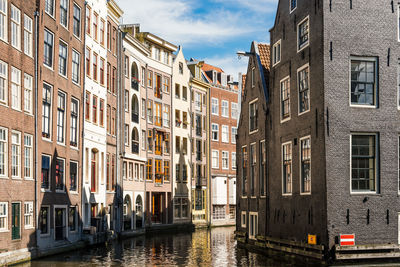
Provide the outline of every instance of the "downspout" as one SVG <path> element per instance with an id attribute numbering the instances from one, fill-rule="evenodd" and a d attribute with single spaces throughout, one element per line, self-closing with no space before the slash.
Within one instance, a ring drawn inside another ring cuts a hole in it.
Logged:
<path id="1" fill-rule="evenodd" d="M 81 212 L 83 220 L 87 219 L 87 214 L 85 214 L 86 210 L 85 211 L 84 195 L 86 195 L 84 185 L 84 168 L 85 164 L 84 160 L 85 152 L 84 142 L 85 136 L 85 115 L 86 117 L 85 110 L 85 93 L 86 71 L 86 13 L 87 1 L 84 2 L 85 17 L 84 19 L 82 36 L 83 42 L 83 59 L 84 59 L 82 63 L 83 67 L 83 72 L 81 76 L 82 82 L 82 87 L 81 106 L 82 110 L 81 115 L 82 113 L 81 120 L 82 121 L 81 128 L 81 137 L 82 135 L 81 142 L 81 182 L 80 180 L 81 186 Z M 82 222 L 81 227 L 84 228 L 84 222 Z M 82 237 L 82 231 L 80 231 Z"/>
<path id="2" fill-rule="evenodd" d="M 192 113 L 192 100 L 191 98 L 193 90 L 193 78 L 191 78 L 192 80 L 189 87 L 190 88 L 189 97 L 190 95 L 189 102 L 189 111 L 190 121 L 189 132 L 190 132 L 189 136 L 191 145 L 190 148 L 190 152 L 189 156 L 190 160 L 190 170 L 191 168 L 190 175 L 191 179 L 190 180 L 190 189 L 189 187 L 190 193 L 189 191 L 190 199 L 190 209 L 189 207 L 190 213 L 190 221 L 193 226 L 193 210 L 192 208 L 194 203 L 193 189 L 192 191 L 193 186 L 192 181 L 193 183 L 194 174 L 193 157 L 194 143 L 192 132 L 193 132 L 193 128 L 192 120 L 194 119 Z M 172 94 L 172 85 L 171 87 L 171 96 Z M 193 198 L 193 203 L 192 201 Z"/>
<path id="3" fill-rule="evenodd" d="M 148 80 L 148 65 L 146 62 L 145 69 L 144 85 L 146 94 L 145 109 L 145 118 L 146 130 L 144 138 L 145 138 L 145 143 L 146 159 L 147 161 L 148 157 L 147 136 L 148 135 L 147 110 L 148 89 L 147 87 L 148 83 L 147 78 Z M 146 161 L 146 170 L 145 168 L 146 174 L 144 172 L 144 210 L 143 208 L 145 216 L 144 223 L 144 228 L 146 228 L 146 224 L 148 219 L 149 212 L 147 209 L 147 187 L 146 189 L 147 181 L 147 164 L 148 162 Z M 170 143 L 172 142 L 172 138 L 170 135 Z M 151 209 L 151 206 L 149 201 L 149 209 Z M 172 114 L 172 111 L 170 111 L 170 114 Z M 171 90 L 171 95 L 172 93 L 172 88 Z M 151 224 L 151 219 L 149 223 Z M 150 199 L 152 198 L 149 195 Z"/>
<path id="4" fill-rule="evenodd" d="M 207 213 L 209 224 L 210 227 L 211 225 L 211 197 L 211 179 L 210 156 L 211 144 L 209 132 L 210 130 L 211 117 L 210 110 L 211 92 L 211 86 L 207 92 L 208 98 L 207 96 L 206 115 L 208 118 L 208 127 L 206 133 L 207 143 L 207 147 L 208 149 L 206 157 L 208 172 L 208 191 L 208 199 L 207 204 L 208 208 Z"/>
<path id="5" fill-rule="evenodd" d="M 39 212 L 38 194 L 39 196 L 38 187 L 38 183 L 37 179 L 39 176 L 37 165 L 38 165 L 38 148 L 37 150 L 38 144 L 38 126 L 37 128 L 38 120 L 38 82 L 39 78 L 38 73 L 38 50 L 39 28 L 39 18 L 40 14 L 38 10 L 34 11 L 35 23 L 35 44 L 34 67 L 34 74 L 35 78 L 34 91 L 35 96 L 34 107 L 34 113 L 35 111 L 34 120 L 34 155 L 35 153 L 34 160 L 34 170 L 35 176 L 34 181 L 35 191 L 34 189 L 35 194 L 34 198 L 35 204 L 35 209 L 36 241 L 36 246 L 38 249 L 38 241 L 39 235 L 38 231 L 39 219 L 38 210 Z"/>

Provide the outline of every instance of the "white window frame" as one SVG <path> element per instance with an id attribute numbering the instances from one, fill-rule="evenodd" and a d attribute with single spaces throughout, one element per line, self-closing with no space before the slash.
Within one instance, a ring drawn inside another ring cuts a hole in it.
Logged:
<path id="1" fill-rule="evenodd" d="M 72 63 L 71 64 L 71 79 L 73 83 L 79 86 L 80 86 L 80 71 L 81 65 L 80 67 L 81 59 L 81 54 L 74 49 L 72 49 L 72 54 L 71 59 Z M 76 63 L 74 59 L 76 55 L 78 59 L 78 60 Z M 74 80 L 74 77 L 77 77 L 77 81 Z M 77 65 L 77 68 L 73 67 L 76 65 Z M 77 71 L 77 74 L 75 74 L 75 71 Z"/>
<path id="2" fill-rule="evenodd" d="M 2 95 L 3 93 L 3 99 L 0 98 L 0 104 L 5 105 L 9 104 L 8 103 L 8 80 L 9 82 L 8 73 L 8 64 L 5 62 L 0 60 L 0 86 L 2 86 L 2 91 L 3 89 Z"/>
<path id="3" fill-rule="evenodd" d="M 12 179 L 21 179 L 21 132 L 16 131 L 12 131 L 11 134 L 11 175 Z M 16 164 L 15 166 L 13 161 L 14 155 L 13 150 L 13 146 L 16 146 L 17 151 L 16 158 Z M 18 139 L 17 140 L 15 143 L 13 140 L 13 135 L 16 135 Z M 17 175 L 13 174 L 13 171 L 14 165 L 17 171 Z"/>
<path id="4" fill-rule="evenodd" d="M 17 50 L 21 50 L 21 10 L 12 4 L 11 3 L 10 11 L 11 9 L 10 20 L 10 30 L 11 30 L 10 34 L 11 38 L 10 42 L 11 46 L 17 49 Z M 15 25 L 15 33 L 14 30 L 14 26 L 12 25 Z"/>
<path id="5" fill-rule="evenodd" d="M 237 121 L 238 117 L 238 103 L 232 102 L 231 103 L 231 117 L 232 119 L 236 119 Z"/>
<path id="6" fill-rule="evenodd" d="M 221 116 L 227 118 L 229 118 L 229 101 L 225 100 L 222 100 L 221 103 Z M 224 111 L 224 104 L 226 104 L 225 110 L 227 111 L 225 113 Z"/>
<path id="7" fill-rule="evenodd" d="M 281 149 L 281 168 L 282 176 L 281 174 L 282 191 L 282 195 L 285 196 L 291 196 L 293 192 L 293 145 L 291 141 L 283 143 L 282 142 Z M 285 186 L 284 179 L 285 181 L 286 177 L 284 177 L 284 167 L 285 169 L 284 162 L 284 146 L 287 146 L 285 145 L 290 145 L 291 151 L 291 164 L 290 168 L 291 168 L 290 172 L 291 176 L 291 192 L 285 192 Z"/>
<path id="8" fill-rule="evenodd" d="M 3 143 L 4 149 L 4 174 L 0 173 L 0 178 L 8 178 L 8 144 L 9 146 L 8 139 L 8 129 L 3 127 L 0 127 L 0 131 L 3 132 L 4 130 L 4 138 L 3 140 L 0 134 L 0 142 Z"/>
<path id="9" fill-rule="evenodd" d="M 0 35 L 0 40 L 1 40 L 7 43 L 8 41 L 8 4 L 8 0 L 0 0 L 0 22 L 2 25 L 3 29 L 0 29 L 0 33 L 1 31 L 3 34 L 3 36 Z"/>
<path id="10" fill-rule="evenodd" d="M 74 97 L 71 97 L 71 102 L 70 100 L 71 105 L 70 116 L 70 144 L 73 148 L 77 149 L 79 144 L 79 111 L 80 103 L 78 99 Z M 73 113 L 72 115 L 73 110 L 72 109 L 73 101 L 76 101 L 77 105 L 75 117 L 76 119 L 76 125 L 75 134 L 76 142 L 76 146 L 72 146 L 71 143 L 73 140 L 72 139 L 73 135 L 72 132 L 73 130 L 72 125 L 73 127 L 72 118 Z"/>
<path id="11" fill-rule="evenodd" d="M 212 132 L 211 134 L 212 140 L 213 141 L 219 141 L 219 124 L 213 123 L 212 124 L 211 128 Z M 217 137 L 218 138 L 214 139 L 214 134 L 213 134 L 215 131 L 215 129 L 213 129 L 216 125 Z"/>
<path id="12" fill-rule="evenodd" d="M 222 125 L 221 130 L 221 141 L 224 143 L 229 143 L 229 126 L 225 125 Z M 225 128 L 226 132 L 224 130 Z"/>
<path id="13" fill-rule="evenodd" d="M 291 118 L 291 111 L 290 106 L 291 108 L 291 97 L 290 80 L 290 76 L 287 76 L 281 80 L 280 81 L 280 122 L 283 123 L 290 120 Z M 287 118 L 283 118 L 283 99 L 282 94 L 283 96 L 282 85 L 285 81 L 286 82 L 287 79 L 288 81 L 289 89 L 288 87 L 289 93 L 289 117 Z"/>
<path id="14" fill-rule="evenodd" d="M 11 108 L 15 110 L 21 111 L 21 70 L 18 69 L 12 66 L 11 69 Z M 13 100 L 15 96 L 16 100 Z"/>
<path id="15" fill-rule="evenodd" d="M 232 169 L 235 170 L 236 170 L 237 166 L 236 161 L 236 152 L 231 152 L 231 161 Z"/>
<path id="16" fill-rule="evenodd" d="M 24 109 L 25 113 L 30 114 L 32 114 L 33 98 L 33 77 L 30 75 L 26 73 L 24 73 Z"/>
<path id="17" fill-rule="evenodd" d="M 248 108 L 249 112 L 248 116 L 250 117 L 248 117 L 249 121 L 249 134 L 252 134 L 258 132 L 258 121 L 257 124 L 257 128 L 255 130 L 251 131 L 251 126 L 250 128 L 251 124 L 250 115 L 251 111 L 250 113 L 251 108 L 250 110 L 251 105 L 257 102 L 258 100 L 258 98 L 255 99 L 249 102 Z M 258 111 L 258 107 L 257 105 L 257 109 Z"/>
<path id="18" fill-rule="evenodd" d="M 236 141 L 237 129 L 238 131 L 237 127 L 231 127 L 231 142 L 232 144 L 236 144 Z"/>
<path id="19" fill-rule="evenodd" d="M 349 180 L 350 194 L 353 195 L 375 195 L 379 194 L 379 186 L 380 182 L 379 167 L 379 140 L 378 135 L 377 133 L 367 132 L 361 132 L 363 133 L 355 132 L 351 132 L 350 137 L 349 153 L 350 155 L 350 170 L 349 174 L 350 174 Z M 352 141 L 353 135 L 359 135 L 374 136 L 375 140 L 375 191 L 353 191 L 352 188 Z"/>
<path id="20" fill-rule="evenodd" d="M 24 137 L 24 179 L 29 180 L 33 180 L 33 136 L 29 134 L 25 134 Z M 27 172 L 26 169 L 29 168 L 29 175 L 26 175 Z M 29 159 L 29 162 L 27 162 L 27 159 Z M 30 140 L 30 142 L 26 142 L 29 140 Z M 28 154 L 29 152 L 29 156 Z"/>
<path id="21" fill-rule="evenodd" d="M 212 150 L 212 168 L 215 169 L 219 169 L 219 150 Z M 214 152 L 216 155 L 216 160 L 217 158 L 216 165 L 214 165 L 213 159 L 215 158 L 214 156 Z"/>
<path id="22" fill-rule="evenodd" d="M 58 49 L 59 47 L 58 54 L 58 71 L 59 75 L 66 78 L 67 76 L 68 78 L 68 62 L 69 64 L 68 57 L 68 44 L 61 39 L 59 39 L 59 44 Z M 65 62 L 65 74 L 62 73 L 60 69 L 61 64 L 60 63 L 60 59 L 62 59 L 62 57 L 60 55 L 60 48 L 61 46 L 65 47 L 66 51 Z"/>
<path id="23" fill-rule="evenodd" d="M 219 113 L 219 99 L 217 98 L 212 98 L 211 100 L 212 106 L 212 110 L 211 108 L 212 114 L 213 115 L 217 115 L 218 117 Z M 213 109 L 216 108 L 216 111 Z M 216 104 L 215 102 L 216 100 Z"/>
<path id="24" fill-rule="evenodd" d="M 290 14 L 295 10 L 297 9 L 297 0 L 294 1 L 296 1 L 296 5 L 292 10 L 291 2 L 294 0 L 289 0 L 289 6 Z"/>
<path id="25" fill-rule="evenodd" d="M 78 39 L 80 39 L 82 34 L 82 14 L 81 10 L 82 10 L 80 6 L 79 6 L 75 3 L 74 3 L 72 11 L 73 13 L 72 17 L 73 23 L 72 22 L 73 26 L 74 29 L 74 22 L 76 21 L 74 20 L 75 16 L 74 17 L 75 12 L 74 12 L 75 10 L 75 6 L 79 11 L 79 36 L 74 33 L 76 32 L 72 29 L 74 36 Z M 84 32 L 86 32 L 86 29 L 84 29 Z"/>
<path id="26" fill-rule="evenodd" d="M 221 154 L 221 159 L 222 169 L 224 170 L 228 170 L 229 168 L 229 152 L 227 151 L 222 151 Z M 224 164 L 224 154 L 226 155 L 225 160 L 226 158 L 226 163 L 227 163 L 225 167 Z"/>
<path id="27" fill-rule="evenodd" d="M 350 107 L 366 108 L 370 108 L 374 109 L 378 108 L 378 101 L 379 81 L 379 65 L 378 67 L 379 62 L 378 58 L 373 56 L 369 57 L 364 57 L 352 56 L 350 57 L 349 66 L 349 103 Z M 375 78 L 374 99 L 374 105 L 358 104 L 352 104 L 351 97 L 351 63 L 353 60 L 364 61 L 374 62 L 375 64 L 375 75 L 374 80 Z M 400 109 L 400 102 L 398 105 L 398 109 Z M 400 91 L 400 86 L 398 83 L 398 88 Z M 400 75 L 400 71 L 399 74 Z M 400 76 L 399 77 L 400 80 Z"/>
<path id="28" fill-rule="evenodd" d="M 242 228 L 246 228 L 247 222 L 247 215 L 246 211 L 242 211 L 241 214 L 241 226 Z"/>
<path id="29" fill-rule="evenodd" d="M 62 9 L 61 4 L 63 0 L 60 0 L 60 6 L 59 4 L 60 12 L 60 16 L 59 14 L 60 20 L 60 26 L 61 24 L 64 28 L 68 29 L 69 21 L 69 0 L 65 0 L 66 4 L 66 24 L 64 25 L 61 19 L 62 19 L 61 14 Z"/>
<path id="30" fill-rule="evenodd" d="M 46 27 L 44 30 L 45 33 L 44 34 L 45 36 L 46 32 L 52 37 L 51 55 L 51 65 L 47 65 L 43 57 L 43 65 L 48 68 L 52 70 L 53 70 L 55 64 L 54 61 L 55 55 L 54 57 L 55 47 L 55 42 L 54 33 L 49 30 Z M 43 56 L 44 58 L 44 54 L 45 54 L 44 52 Z M 44 45 L 43 49 L 45 47 Z M 44 49 L 43 52 L 45 51 Z"/>
<path id="31" fill-rule="evenodd" d="M 58 144 L 65 144 L 66 136 L 66 110 L 67 94 L 60 90 L 57 93 L 57 120 L 56 124 L 57 128 L 56 134 L 57 134 L 56 138 Z M 62 140 L 58 140 L 61 138 L 60 137 L 59 127 L 61 128 Z M 63 103 L 60 103 L 61 98 L 63 95 Z M 62 117 L 59 116 L 62 115 Z"/>
<path id="32" fill-rule="evenodd" d="M 282 49 L 280 48 L 282 47 L 281 43 L 281 39 L 279 39 L 273 46 L 273 51 L 272 49 L 273 55 L 272 59 L 273 61 L 273 67 L 280 63 L 282 54 L 281 53 Z M 277 55 L 278 50 L 279 47 L 279 52 Z M 279 60 L 277 56 L 278 54 L 279 56 Z"/>
<path id="33" fill-rule="evenodd" d="M 254 83 L 255 75 L 255 67 L 252 67 L 251 72 L 251 85 L 253 89 L 255 86 L 255 81 Z"/>
<path id="34" fill-rule="evenodd" d="M 45 5 L 44 3 L 45 9 L 45 13 L 52 17 L 53 19 L 55 15 L 55 13 L 54 15 L 56 7 L 55 6 L 55 1 L 53 0 L 45 0 Z M 46 8 L 46 2 L 52 2 L 53 10 L 53 14 L 49 13 L 47 9 Z"/>
<path id="35" fill-rule="evenodd" d="M 9 231 L 8 226 L 8 211 L 9 207 L 8 206 L 8 202 L 0 202 L 0 210 L 2 206 L 5 207 L 5 214 L 0 214 L 0 219 L 3 218 L 4 218 L 4 227 L 2 228 L 0 228 L 0 232 L 7 232 Z"/>
<path id="36" fill-rule="evenodd" d="M 49 98 L 50 102 L 49 111 L 49 117 L 47 127 L 48 125 L 48 131 L 49 137 L 47 137 L 43 136 L 44 131 L 43 127 L 44 123 L 43 118 L 44 120 L 43 111 L 43 105 L 42 108 L 42 139 L 49 140 L 51 140 L 52 136 L 52 114 L 53 103 L 52 99 L 53 95 L 53 86 L 49 84 L 44 82 L 42 87 L 42 102 L 43 100 L 43 95 L 45 84 L 48 88 L 49 86 L 49 92 L 50 96 Z"/>
<path id="37" fill-rule="evenodd" d="M 302 115 L 308 112 L 310 112 L 311 108 L 311 97 L 310 74 L 311 76 L 310 70 L 309 63 L 307 63 L 298 69 L 297 70 L 297 86 L 298 104 L 298 116 Z M 300 77 L 299 73 L 308 68 L 308 103 L 309 101 L 308 109 L 302 112 L 300 112 L 300 90 L 299 81 Z"/>
<path id="38" fill-rule="evenodd" d="M 297 52 L 299 52 L 303 50 L 304 49 L 309 46 L 310 42 L 310 23 L 309 16 L 307 16 L 297 24 Z M 306 21 L 308 21 L 308 40 L 306 44 L 303 44 L 303 45 L 300 49 L 299 44 L 299 35 L 300 25 L 304 23 Z"/>
<path id="39" fill-rule="evenodd" d="M 312 144 L 311 135 L 307 135 L 299 139 L 299 162 L 300 190 L 300 195 L 311 195 L 312 189 Z M 303 178 L 302 167 L 302 163 L 303 159 L 302 154 L 302 141 L 308 139 L 309 139 L 310 145 L 310 188 L 309 192 L 305 192 L 302 187 Z M 292 157 L 293 159 L 293 154 Z"/>
<path id="40" fill-rule="evenodd" d="M 28 56 L 32 57 L 33 53 L 33 20 L 28 15 L 24 14 L 24 53 Z"/>
<path id="41" fill-rule="evenodd" d="M 257 235 L 258 235 L 258 212 L 249 212 L 249 238 L 255 240 Z M 253 226 L 253 229 L 252 229 L 251 230 L 251 226 Z M 251 231 L 253 230 L 253 232 Z"/>
<path id="42" fill-rule="evenodd" d="M 27 201 L 29 202 L 24 202 L 24 229 L 32 229 L 34 228 L 33 219 L 33 202 L 31 201 Z M 31 223 L 27 224 L 27 220 L 31 221 L 29 222 Z"/>

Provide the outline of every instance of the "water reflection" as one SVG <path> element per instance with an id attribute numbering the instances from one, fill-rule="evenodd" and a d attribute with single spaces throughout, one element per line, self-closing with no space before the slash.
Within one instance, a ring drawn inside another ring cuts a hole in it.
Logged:
<path id="1" fill-rule="evenodd" d="M 170 233 L 153 235 L 144 237 L 144 236 L 118 242 L 113 242 L 106 245 L 63 254 L 42 259 L 20 265 L 23 267 L 55 266 L 59 267 L 80 266 L 219 266 L 299 266 L 311 265 L 302 263 L 294 259 L 282 261 L 274 260 L 258 254 L 252 253 L 237 247 L 234 237 L 234 228 L 214 228 L 210 230 L 198 230 L 192 233 Z"/>

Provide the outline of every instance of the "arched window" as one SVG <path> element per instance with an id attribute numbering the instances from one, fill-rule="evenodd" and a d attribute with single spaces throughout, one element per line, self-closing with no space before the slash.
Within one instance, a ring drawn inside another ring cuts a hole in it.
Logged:
<path id="1" fill-rule="evenodd" d="M 132 137 L 131 147 L 133 155 L 134 154 L 138 154 L 139 152 L 139 136 L 138 131 L 136 127 L 135 126 L 132 130 L 131 139 Z"/>
<path id="2" fill-rule="evenodd" d="M 131 228 L 132 207 L 132 204 L 131 199 L 129 195 L 126 195 L 124 199 L 123 213 L 124 217 L 124 229 L 126 230 L 130 230 Z"/>
<path id="3" fill-rule="evenodd" d="M 137 62 L 133 62 L 131 68 L 131 85 L 132 89 L 138 90 L 139 80 L 139 76 L 138 67 L 136 63 Z"/>
<path id="4" fill-rule="evenodd" d="M 141 195 L 138 195 L 136 199 L 135 205 L 136 221 L 136 228 L 140 228 L 142 227 L 143 209 L 143 203 Z"/>
<path id="5" fill-rule="evenodd" d="M 139 105 L 137 96 L 135 94 L 132 96 L 131 105 L 131 118 L 132 122 L 138 123 L 139 121 Z"/>

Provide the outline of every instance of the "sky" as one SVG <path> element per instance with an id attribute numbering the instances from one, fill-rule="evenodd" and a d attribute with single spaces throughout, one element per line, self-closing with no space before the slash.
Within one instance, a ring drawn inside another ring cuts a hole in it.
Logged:
<path id="1" fill-rule="evenodd" d="M 236 51 L 250 51 L 251 41 L 269 43 L 269 29 L 273 26 L 278 0 L 115 0 L 124 12 L 122 24 L 139 23 L 142 32 L 150 32 L 176 45 L 181 45 L 186 59 L 194 58 L 198 60 L 203 60 L 207 63 L 222 68 L 226 73 L 234 76 L 236 81 L 239 72 L 245 73 L 247 69 L 247 59 L 242 57 L 239 61 Z"/>

